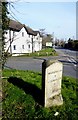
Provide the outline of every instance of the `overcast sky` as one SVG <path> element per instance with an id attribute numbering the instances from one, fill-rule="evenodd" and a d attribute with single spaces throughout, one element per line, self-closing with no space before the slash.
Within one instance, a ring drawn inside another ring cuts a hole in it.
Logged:
<path id="1" fill-rule="evenodd" d="M 12 16 L 9 17 L 13 19 L 14 19 L 14 18 L 21 22 L 21 23 L 25 24 L 35 30 L 38 30 L 44 28 L 46 32 L 52 34 L 54 31 L 54 36 L 60 39 L 65 38 L 63 39 L 68 39 L 69 37 L 71 38 L 75 37 L 76 39 L 76 2 L 28 2 L 30 3 L 26 2 L 22 1 L 23 2 L 17 2 L 13 3 L 14 9 L 13 7 L 9 8 L 10 12 Z"/>

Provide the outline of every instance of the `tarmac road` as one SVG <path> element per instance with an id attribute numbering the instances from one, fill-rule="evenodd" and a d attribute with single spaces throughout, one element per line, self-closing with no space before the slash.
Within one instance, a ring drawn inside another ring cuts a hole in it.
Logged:
<path id="1" fill-rule="evenodd" d="M 37 59 L 38 58 L 28 57 L 10 57 L 7 61 L 5 65 L 5 68 L 11 69 L 24 70 L 29 70 L 38 72 L 42 72 L 42 63 L 44 60 L 45 59 L 49 59 L 56 60 L 54 59 L 61 61 L 63 64 L 63 75 L 67 76 L 71 76 L 75 78 L 78 78 L 77 71 L 77 64 L 75 60 L 71 60 L 69 56 L 65 56 L 67 55 L 61 50 L 55 50 L 59 52 L 59 56 L 44 57 L 39 58 Z"/>

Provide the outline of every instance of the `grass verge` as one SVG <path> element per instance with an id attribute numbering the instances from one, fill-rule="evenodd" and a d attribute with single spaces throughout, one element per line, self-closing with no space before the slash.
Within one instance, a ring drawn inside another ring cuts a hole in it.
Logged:
<path id="1" fill-rule="evenodd" d="M 21 56 L 24 57 L 22 56 L 27 56 L 31 57 L 36 56 L 57 56 L 58 55 L 56 51 L 52 48 L 46 48 L 44 49 L 43 49 L 39 51 L 31 53 L 27 53 L 23 55 L 19 55 Z"/>
<path id="2" fill-rule="evenodd" d="M 8 120 L 6 119 L 12 120 L 10 119 L 21 120 L 43 120 L 78 120 L 78 106 L 76 96 L 76 88 L 78 91 L 78 84 L 76 84 L 76 79 L 69 77 L 63 77 L 62 83 L 62 87 L 63 105 L 61 106 L 57 106 L 48 108 L 44 108 L 41 104 L 41 83 L 42 77 L 41 73 L 29 71 L 13 70 L 4 70 L 3 73 L 3 78 L 2 83 L 3 89 L 2 106 L 2 116 L 3 120 Z M 59 113 L 58 116 L 53 115 L 57 112 Z"/>

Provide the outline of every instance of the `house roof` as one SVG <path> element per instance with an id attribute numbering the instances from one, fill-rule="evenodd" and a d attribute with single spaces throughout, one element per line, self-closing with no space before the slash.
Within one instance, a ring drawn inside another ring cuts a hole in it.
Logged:
<path id="1" fill-rule="evenodd" d="M 29 27 L 27 26 L 25 26 L 25 28 L 28 34 L 36 36 L 38 34 L 36 32 Z"/>
<path id="2" fill-rule="evenodd" d="M 12 20 L 10 20 L 9 25 L 9 29 L 16 31 L 20 31 L 23 27 L 24 25 L 19 22 Z"/>
<path id="3" fill-rule="evenodd" d="M 19 31 L 24 27 L 29 35 L 33 35 L 36 36 L 39 32 L 40 31 L 35 31 L 33 30 L 29 27 L 23 24 L 22 24 L 19 22 L 12 20 L 10 20 L 9 25 L 9 29 L 16 31 Z"/>

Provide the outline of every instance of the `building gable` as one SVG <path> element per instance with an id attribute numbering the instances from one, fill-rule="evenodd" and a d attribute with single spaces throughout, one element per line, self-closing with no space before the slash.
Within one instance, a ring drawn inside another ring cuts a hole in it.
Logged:
<path id="1" fill-rule="evenodd" d="M 10 20 L 9 25 L 9 29 L 13 31 L 18 31 L 18 32 L 24 27 L 27 32 L 27 34 L 36 36 L 39 32 L 40 31 L 35 31 L 29 27 L 23 24 L 22 24 L 19 22 L 12 20 Z"/>

